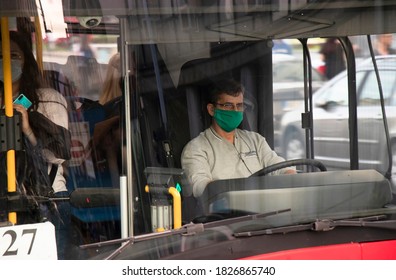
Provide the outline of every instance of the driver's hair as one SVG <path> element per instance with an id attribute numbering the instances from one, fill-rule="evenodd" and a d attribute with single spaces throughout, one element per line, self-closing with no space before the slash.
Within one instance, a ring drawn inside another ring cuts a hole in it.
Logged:
<path id="1" fill-rule="evenodd" d="M 209 103 L 213 104 L 217 102 L 222 94 L 226 94 L 232 96 L 239 96 L 240 94 L 244 94 L 245 89 L 244 89 L 243 85 L 236 81 L 231 79 L 225 79 L 214 83 L 213 88 L 210 93 L 209 102 Z"/>

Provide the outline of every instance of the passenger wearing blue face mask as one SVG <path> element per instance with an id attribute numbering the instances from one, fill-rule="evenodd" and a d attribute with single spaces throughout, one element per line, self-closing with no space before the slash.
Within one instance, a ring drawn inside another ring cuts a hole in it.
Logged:
<path id="1" fill-rule="evenodd" d="M 71 243 L 64 240 L 68 237 L 67 228 L 70 221 L 70 206 L 67 200 L 69 194 L 67 188 L 62 164 L 70 157 L 70 133 L 68 128 L 67 100 L 58 92 L 51 88 L 43 86 L 45 82 L 32 52 L 29 40 L 23 34 L 10 30 L 10 43 L 12 95 L 14 101 L 21 93 L 32 103 L 29 107 L 19 104 L 13 104 L 14 112 L 21 115 L 21 125 L 23 145 L 23 151 L 17 151 L 16 170 L 24 170 L 17 175 L 17 192 L 34 196 L 51 196 L 59 198 L 65 197 L 65 200 L 53 205 L 36 209 L 17 214 L 17 224 L 37 222 L 48 219 L 56 226 L 59 259 L 65 258 L 65 246 Z M 4 108 L 4 88 L 3 51 L 1 47 L 1 35 L 0 38 L 0 109 Z M 6 155 L 0 154 L 0 191 L 4 190 L 7 178 L 4 160 Z M 2 217 L 0 214 L 0 223 Z"/>
<path id="2" fill-rule="evenodd" d="M 207 111 L 212 118 L 212 122 L 211 126 L 195 138 L 190 141 L 183 149 L 181 160 L 182 168 L 184 169 L 188 179 L 193 188 L 193 195 L 197 197 L 201 196 L 205 189 L 207 184 L 215 180 L 238 178 L 247 177 L 260 170 L 268 166 L 284 161 L 284 159 L 276 154 L 270 147 L 263 136 L 255 132 L 248 131 L 236 128 L 241 124 L 243 119 L 244 103 L 244 90 L 243 86 L 232 80 L 225 80 L 217 83 L 215 88 L 212 92 L 210 101 L 207 105 Z M 296 174 L 295 168 L 286 168 L 273 172 L 276 174 Z"/>
<path id="3" fill-rule="evenodd" d="M 54 193 L 67 192 L 63 170 L 61 165 L 65 158 L 59 158 L 57 155 L 59 151 L 49 150 L 44 147 L 39 146 L 47 141 L 47 139 L 40 139 L 41 134 L 34 130 L 37 126 L 33 119 L 39 115 L 47 119 L 49 123 L 59 126 L 67 131 L 68 127 L 68 122 L 67 103 L 64 97 L 58 92 L 52 88 L 44 87 L 45 82 L 33 54 L 28 40 L 22 34 L 15 31 L 10 31 L 10 45 L 11 67 L 12 91 L 12 96 L 14 101 L 21 93 L 33 104 L 27 109 L 23 105 L 17 104 L 13 105 L 15 111 L 21 114 L 22 124 L 22 131 L 24 138 L 24 144 L 26 151 L 33 151 L 35 147 L 43 148 L 43 151 L 50 170 L 52 166 L 57 166 L 57 171 L 52 186 Z M 2 50 L 0 44 L 0 84 L 4 84 L 4 76 Z M 0 108 L 4 108 L 4 92 L 0 89 Z M 17 182 L 22 184 L 24 182 Z"/>
<path id="4" fill-rule="evenodd" d="M 12 54 L 11 52 L 11 71 L 12 81 L 14 84 L 17 80 L 18 81 L 22 74 L 22 69 L 21 56 L 17 53 L 13 52 Z M 4 82 L 4 72 L 2 66 L 0 69 L 0 81 L 3 82 Z M 2 64 L 2 60 L 1 58 L 1 62 Z"/>

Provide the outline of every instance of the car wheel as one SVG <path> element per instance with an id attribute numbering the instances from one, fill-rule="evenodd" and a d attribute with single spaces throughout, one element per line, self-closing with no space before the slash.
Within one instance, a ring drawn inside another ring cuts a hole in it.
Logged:
<path id="1" fill-rule="evenodd" d="M 284 151 L 284 155 L 287 160 L 305 158 L 305 145 L 303 140 L 301 134 L 296 131 L 297 130 L 294 130 L 287 132 L 285 139 Z"/>

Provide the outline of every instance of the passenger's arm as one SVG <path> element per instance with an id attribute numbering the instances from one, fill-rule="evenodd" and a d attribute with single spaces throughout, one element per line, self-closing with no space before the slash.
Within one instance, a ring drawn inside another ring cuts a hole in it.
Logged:
<path id="1" fill-rule="evenodd" d="M 41 93 L 42 102 L 39 107 L 38 111 L 48 118 L 54 123 L 67 129 L 68 129 L 69 124 L 67 106 L 67 102 L 65 98 L 58 92 L 53 89 L 47 88 L 45 89 L 41 89 L 42 95 Z"/>
<path id="2" fill-rule="evenodd" d="M 68 119 L 67 104 L 66 100 L 60 93 L 53 89 L 47 88 L 41 90 L 40 101 L 38 111 L 40 113 L 54 124 L 64 128 L 66 133 L 65 133 L 64 137 L 70 137 L 68 130 Z M 52 151 L 48 149 L 44 149 L 43 153 L 48 162 L 54 164 L 62 164 L 67 158 L 62 156 L 58 156 Z M 67 149 L 71 150 L 69 146 L 63 147 L 63 146 L 58 149 Z M 67 152 L 65 153 L 59 151 L 59 154 L 68 154 Z M 66 145 L 68 143 L 70 144 L 68 140 L 65 140 Z M 61 137 L 63 136 L 57 135 L 55 137 Z M 40 139 L 43 141 L 46 139 Z"/>

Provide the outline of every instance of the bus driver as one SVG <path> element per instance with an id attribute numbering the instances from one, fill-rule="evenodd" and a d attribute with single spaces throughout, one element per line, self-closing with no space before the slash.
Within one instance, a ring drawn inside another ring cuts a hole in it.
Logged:
<path id="1" fill-rule="evenodd" d="M 197 197 L 201 196 L 205 189 L 207 184 L 215 180 L 238 178 L 247 177 L 268 166 L 284 161 L 284 159 L 276 154 L 270 147 L 263 136 L 255 132 L 239 129 L 237 128 L 243 120 L 244 102 L 244 89 L 242 85 L 232 80 L 224 80 L 216 84 L 214 89 L 211 93 L 210 99 L 207 105 L 207 110 L 212 119 L 212 125 L 195 138 L 190 141 L 183 149 L 181 160 L 181 164 L 193 189 L 193 195 Z M 274 172 L 271 174 L 295 174 L 297 170 L 293 167 L 288 167 Z"/>

